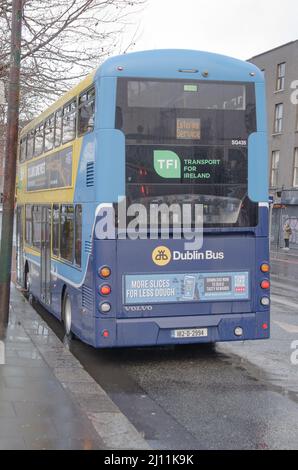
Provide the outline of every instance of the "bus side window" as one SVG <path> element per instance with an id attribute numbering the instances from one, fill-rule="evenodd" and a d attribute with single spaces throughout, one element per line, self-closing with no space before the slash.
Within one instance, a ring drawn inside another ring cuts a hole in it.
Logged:
<path id="1" fill-rule="evenodd" d="M 33 130 L 28 134 L 27 139 L 27 150 L 26 157 L 28 160 L 32 158 L 33 157 L 34 145 L 34 130 Z"/>
<path id="2" fill-rule="evenodd" d="M 60 250 L 61 258 L 72 263 L 74 258 L 74 207 L 71 205 L 62 205 L 60 213 Z"/>
<path id="3" fill-rule="evenodd" d="M 52 115 L 45 121 L 44 130 L 45 137 L 44 144 L 44 148 L 45 152 L 52 150 L 54 146 L 54 116 Z"/>
<path id="4" fill-rule="evenodd" d="M 35 129 L 35 138 L 34 151 L 34 155 L 37 156 L 41 155 L 43 153 L 44 135 L 44 128 L 43 124 L 41 125 Z"/>
<path id="5" fill-rule="evenodd" d="M 59 205 L 53 205 L 52 220 L 52 247 L 53 255 L 57 257 L 59 257 L 60 253 L 59 241 L 60 241 L 59 233 L 60 225 L 60 210 Z"/>
<path id="6" fill-rule="evenodd" d="M 32 208 L 32 245 L 36 248 L 40 249 L 41 245 L 41 206 L 35 205 Z"/>
<path id="7" fill-rule="evenodd" d="M 76 100 L 73 100 L 72 102 L 64 106 L 63 110 L 63 114 L 62 137 L 62 142 L 63 144 L 68 142 L 74 139 L 76 134 L 76 111 L 77 105 Z"/>
<path id="8" fill-rule="evenodd" d="M 88 132 L 92 132 L 94 129 L 95 104 L 95 89 L 93 86 L 90 90 L 83 93 L 79 96 L 78 122 L 78 135 L 82 135 Z"/>
<path id="9" fill-rule="evenodd" d="M 55 147 L 59 147 L 61 145 L 62 129 L 62 111 L 60 108 L 55 114 L 55 138 L 54 136 Z"/>
<path id="10" fill-rule="evenodd" d="M 27 245 L 31 246 L 32 244 L 32 206 L 30 205 L 26 205 L 25 212 L 25 240 Z"/>
<path id="11" fill-rule="evenodd" d="M 76 205 L 75 210 L 75 264 L 80 267 L 81 267 L 81 259 L 82 239 L 82 206 L 80 205 Z"/>
<path id="12" fill-rule="evenodd" d="M 26 158 L 26 151 L 27 139 L 27 135 L 26 135 L 21 139 L 20 144 L 20 154 L 19 158 L 20 162 L 24 162 Z"/>

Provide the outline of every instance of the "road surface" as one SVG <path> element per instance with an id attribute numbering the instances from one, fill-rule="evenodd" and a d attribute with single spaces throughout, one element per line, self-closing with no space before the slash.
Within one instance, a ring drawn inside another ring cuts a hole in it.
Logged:
<path id="1" fill-rule="evenodd" d="M 174 347 L 126 349 L 106 351 L 96 350 L 77 341 L 71 341 L 70 348 L 74 354 L 143 435 L 154 449 L 298 449 L 298 363 L 298 321 L 298 258 L 279 254 L 273 259 L 272 314 L 272 338 L 268 341 L 237 343 L 221 343 L 213 347 L 204 345 Z M 63 340 L 62 326 L 38 305 L 37 310 Z"/>

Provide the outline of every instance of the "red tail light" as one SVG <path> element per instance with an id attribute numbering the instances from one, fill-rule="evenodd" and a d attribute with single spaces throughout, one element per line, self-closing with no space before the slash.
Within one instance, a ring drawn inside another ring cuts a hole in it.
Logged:
<path id="1" fill-rule="evenodd" d="M 270 281 L 268 280 L 263 280 L 261 283 L 261 288 L 264 289 L 269 289 L 270 287 Z"/>
<path id="2" fill-rule="evenodd" d="M 102 296 L 106 296 L 110 295 L 111 291 L 111 287 L 109 285 L 105 285 L 100 287 L 99 291 Z"/>

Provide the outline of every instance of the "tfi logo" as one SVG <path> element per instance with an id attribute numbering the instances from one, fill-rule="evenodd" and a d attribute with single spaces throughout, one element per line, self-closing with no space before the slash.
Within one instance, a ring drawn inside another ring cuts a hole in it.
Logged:
<path id="1" fill-rule="evenodd" d="M 181 162 L 179 156 L 175 152 L 162 150 L 154 151 L 154 168 L 157 174 L 163 178 L 181 178 Z"/>

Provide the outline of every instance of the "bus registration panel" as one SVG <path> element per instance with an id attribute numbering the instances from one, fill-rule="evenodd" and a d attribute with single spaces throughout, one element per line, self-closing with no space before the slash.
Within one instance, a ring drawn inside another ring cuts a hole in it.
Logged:
<path id="1" fill-rule="evenodd" d="M 201 337 L 208 337 L 208 329 L 204 328 L 204 329 L 195 328 L 197 329 L 187 329 L 173 330 L 171 335 L 173 338 L 180 339 L 196 338 Z"/>
<path id="2" fill-rule="evenodd" d="M 249 272 L 194 273 L 143 274 L 123 276 L 123 303 L 126 305 L 135 305 L 161 303 L 194 302 L 201 302 L 230 300 L 248 300 L 250 297 Z"/>

